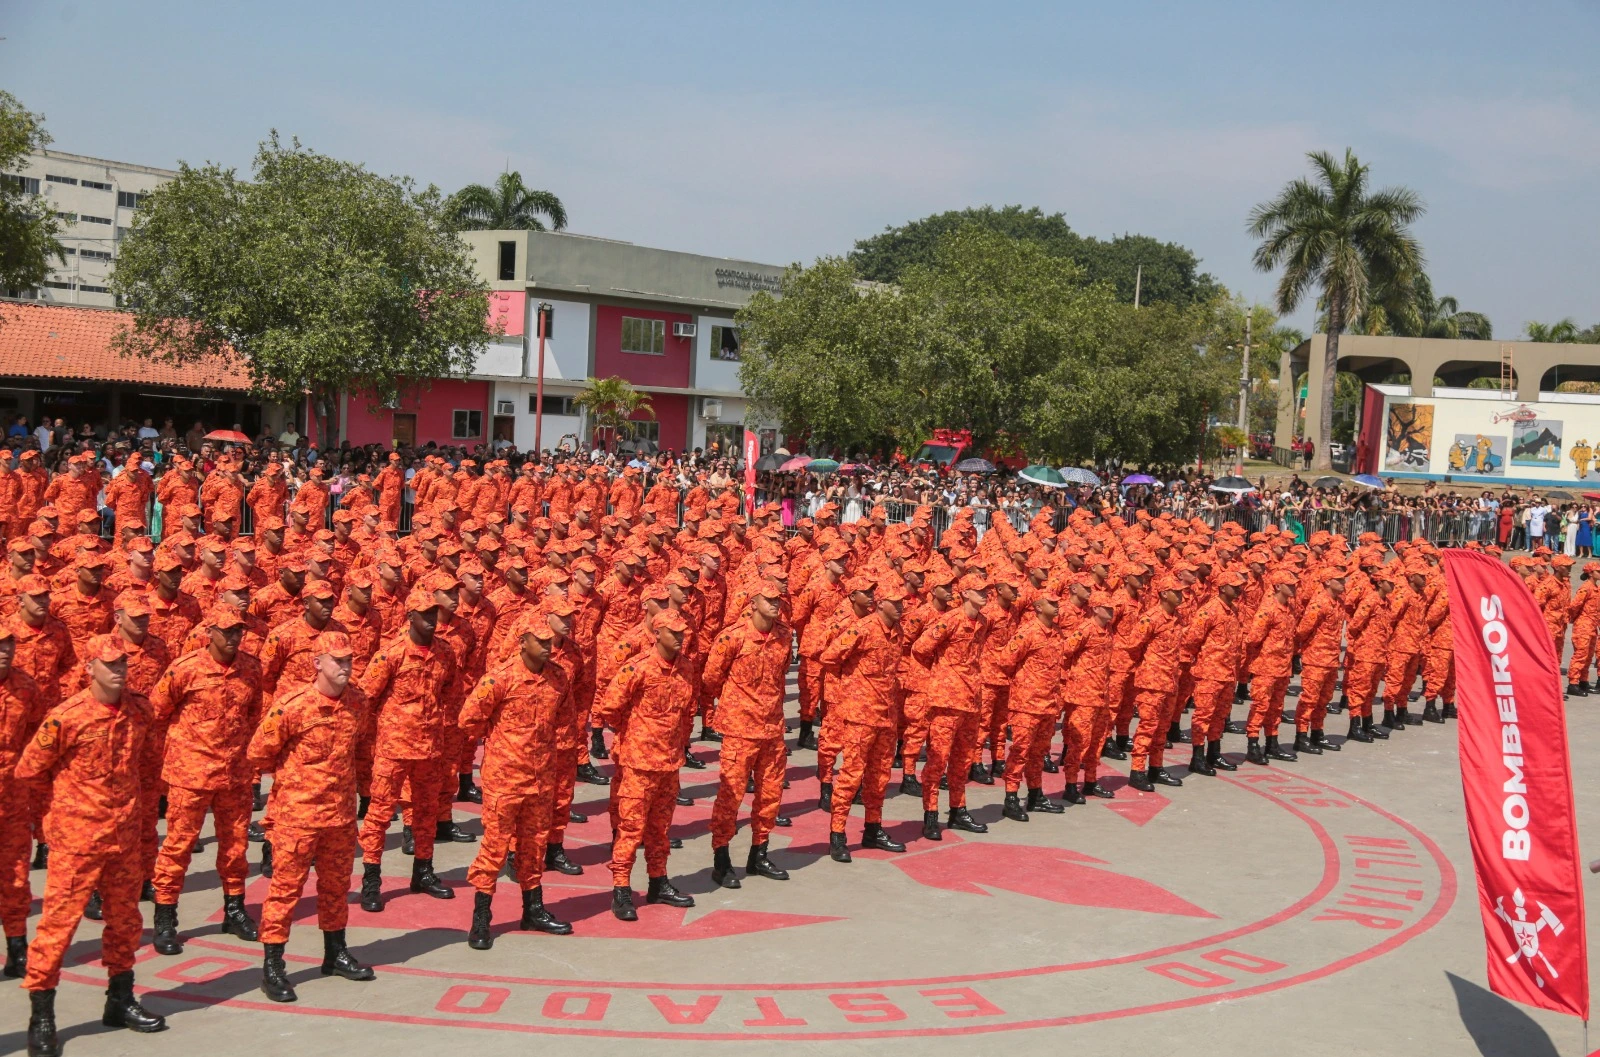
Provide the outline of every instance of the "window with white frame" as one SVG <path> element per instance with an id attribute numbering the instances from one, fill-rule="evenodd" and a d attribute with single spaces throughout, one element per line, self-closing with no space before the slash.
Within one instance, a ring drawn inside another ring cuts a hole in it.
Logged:
<path id="1" fill-rule="evenodd" d="M 452 439 L 470 439 L 482 436 L 482 410 L 454 410 Z"/>
<path id="2" fill-rule="evenodd" d="M 664 355 L 664 346 L 665 322 L 661 320 L 623 316 L 622 320 L 621 351 L 626 353 L 650 355 Z"/>

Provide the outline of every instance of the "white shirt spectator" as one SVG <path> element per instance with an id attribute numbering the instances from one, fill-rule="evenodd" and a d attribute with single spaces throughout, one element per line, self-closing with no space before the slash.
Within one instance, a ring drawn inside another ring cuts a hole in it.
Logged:
<path id="1" fill-rule="evenodd" d="M 38 442 L 41 454 L 46 453 L 50 450 L 51 446 L 52 431 L 48 425 L 42 424 L 34 430 L 34 434 Z"/>
<path id="2" fill-rule="evenodd" d="M 1530 538 L 1545 536 L 1545 521 L 1551 510 L 1550 506 L 1542 504 L 1529 509 L 1527 517 L 1527 528 Z"/>

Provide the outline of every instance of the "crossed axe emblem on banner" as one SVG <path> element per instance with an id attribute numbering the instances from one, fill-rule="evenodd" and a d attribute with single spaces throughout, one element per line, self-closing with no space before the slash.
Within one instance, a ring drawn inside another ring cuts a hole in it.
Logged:
<path id="1" fill-rule="evenodd" d="M 1519 888 L 1514 890 L 1512 897 L 1515 919 L 1503 907 L 1504 896 L 1496 897 L 1495 912 L 1510 928 L 1519 948 L 1505 959 L 1509 963 L 1515 963 L 1520 959 L 1525 959 L 1531 968 L 1536 957 L 1540 960 L 1551 979 L 1558 979 L 1559 975 L 1540 949 L 1540 932 L 1548 926 L 1553 936 L 1559 936 L 1564 930 L 1563 924 L 1550 908 L 1541 902 L 1535 901 L 1540 915 L 1534 920 L 1528 920 L 1528 902 Z M 1535 982 L 1541 988 L 1545 987 L 1545 979 L 1534 969 Z"/>

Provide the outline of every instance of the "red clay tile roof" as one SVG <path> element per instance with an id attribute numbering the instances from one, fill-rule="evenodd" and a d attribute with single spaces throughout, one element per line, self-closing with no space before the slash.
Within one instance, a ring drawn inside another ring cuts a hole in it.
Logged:
<path id="1" fill-rule="evenodd" d="M 192 365 L 177 366 L 123 355 L 111 344 L 114 335 L 132 323 L 130 313 L 106 309 L 32 302 L 4 302 L 0 304 L 0 377 L 53 378 L 140 384 L 180 388 L 246 391 L 250 388 L 247 374 L 241 369 L 220 359 Z"/>

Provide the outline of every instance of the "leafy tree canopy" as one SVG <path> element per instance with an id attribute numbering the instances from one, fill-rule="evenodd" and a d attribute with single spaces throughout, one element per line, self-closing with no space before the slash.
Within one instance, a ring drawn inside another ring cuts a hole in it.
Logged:
<path id="1" fill-rule="evenodd" d="M 36 287 L 48 277 L 53 262 L 64 262 L 65 256 L 57 237 L 61 223 L 42 196 L 26 192 L 19 178 L 0 177 L 0 291 L 11 289 L 24 290 Z M 47 146 L 52 141 L 43 126 L 43 116 L 29 111 L 11 94 L 0 89 L 0 173 L 17 173 L 25 156 Z"/>
<path id="2" fill-rule="evenodd" d="M 464 243 L 452 232 L 440 193 L 432 186 L 418 191 L 408 178 L 384 178 L 355 165 L 309 151 L 296 141 L 285 147 L 274 133 L 256 153 L 253 180 L 241 180 L 233 169 L 182 166 L 178 177 L 157 189 L 142 206 L 121 249 L 112 289 L 134 310 L 134 326 L 119 339 L 128 353 L 179 363 L 230 352 L 242 358 L 260 395 L 281 400 L 348 389 L 372 392 L 384 401 L 428 379 L 467 374 L 484 346 L 488 300 Z"/>
<path id="3" fill-rule="evenodd" d="M 858 241 L 850 258 L 864 279 L 897 283 L 910 266 L 931 264 L 941 240 L 963 226 L 972 226 L 1038 245 L 1046 255 L 1074 261 L 1090 282 L 1103 281 L 1111 284 L 1117 300 L 1132 303 L 1137 280 L 1141 305 L 1162 302 L 1186 306 L 1209 300 L 1219 290 L 1211 275 L 1199 271 L 1199 261 L 1189 249 L 1142 235 L 1124 235 L 1107 241 L 1074 233 L 1061 213 L 1046 215 L 1037 207 L 1010 205 L 999 209 L 989 206 L 935 214 Z"/>
<path id="4" fill-rule="evenodd" d="M 759 293 L 738 315 L 745 341 L 740 382 L 758 404 L 781 419 L 787 434 L 809 433 L 822 446 L 848 451 L 893 446 L 912 450 L 937 427 L 970 428 L 980 445 L 1019 446 L 1031 454 L 1081 461 L 1109 455 L 1133 462 L 1192 457 L 1209 413 L 1218 412 L 1229 391 L 1227 361 L 1204 350 L 1214 316 L 1210 306 L 1150 305 L 1140 311 L 1121 301 L 1109 283 L 1089 283 L 1082 268 L 1035 243 L 967 224 L 940 239 L 928 263 L 908 266 L 894 286 L 862 283 L 852 261 L 836 257 L 787 273 L 781 298 Z"/>

